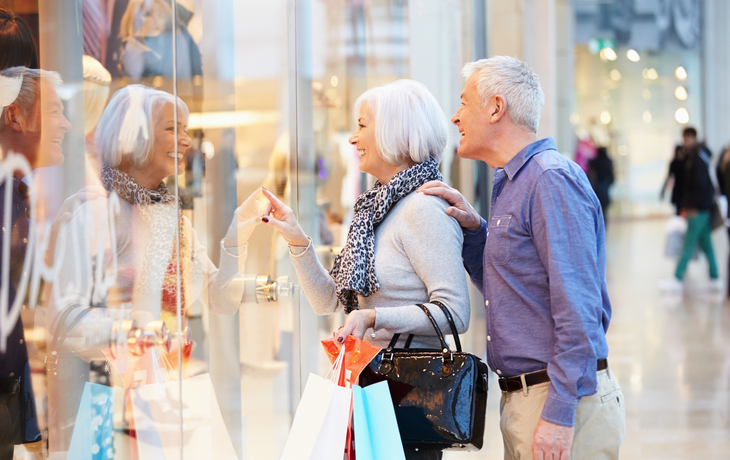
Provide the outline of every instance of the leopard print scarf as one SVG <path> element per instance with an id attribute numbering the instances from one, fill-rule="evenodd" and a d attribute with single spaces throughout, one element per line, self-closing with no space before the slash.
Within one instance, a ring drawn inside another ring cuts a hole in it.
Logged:
<path id="1" fill-rule="evenodd" d="M 428 181 L 443 179 L 438 169 L 438 163 L 432 159 L 413 166 L 396 174 L 390 181 L 383 185 L 377 180 L 374 187 L 359 196 L 355 204 L 354 215 L 348 234 L 347 241 L 343 249 L 336 258 L 330 274 L 336 283 L 336 296 L 343 305 L 346 313 L 359 308 L 357 294 L 367 297 L 381 288 L 375 273 L 375 245 L 374 230 L 386 217 L 388 212 L 403 198 Z"/>
<path id="2" fill-rule="evenodd" d="M 194 262 L 194 252 L 184 229 L 182 215 L 175 204 L 177 200 L 162 181 L 155 190 L 149 190 L 135 181 L 132 177 L 123 172 L 105 165 L 102 169 L 101 177 L 104 187 L 110 192 L 116 192 L 120 198 L 137 207 L 142 220 L 150 225 L 150 238 L 146 248 L 141 273 L 136 273 L 136 284 L 146 292 L 162 292 L 162 319 L 176 314 L 177 298 L 177 257 L 175 233 L 179 227 L 181 256 L 180 261 L 182 286 L 181 287 L 181 306 L 185 309 L 185 285 L 192 273 L 191 267 L 198 266 Z"/>

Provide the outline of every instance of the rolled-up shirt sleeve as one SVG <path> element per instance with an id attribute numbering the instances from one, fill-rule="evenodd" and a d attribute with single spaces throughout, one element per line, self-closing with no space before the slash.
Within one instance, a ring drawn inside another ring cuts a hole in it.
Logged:
<path id="1" fill-rule="evenodd" d="M 468 273 L 472 282 L 484 296 L 483 275 L 483 257 L 486 241 L 487 225 L 485 220 L 481 218 L 481 224 L 479 229 L 473 231 L 463 230 L 464 237 L 462 249 L 462 257 L 464 266 Z"/>
<path id="2" fill-rule="evenodd" d="M 591 189 L 580 183 L 582 179 L 566 171 L 547 169 L 536 182 L 531 209 L 531 233 L 541 260 L 547 272 L 550 294 L 550 313 L 554 322 L 554 355 L 546 365 L 551 381 L 547 398 L 541 417 L 548 422 L 571 427 L 575 424 L 575 412 L 581 397 L 595 393 L 597 386 L 596 370 L 598 358 L 595 347 L 606 338 L 597 336 L 604 330 L 601 326 L 604 299 L 602 289 L 604 282 L 602 278 L 600 264 L 606 262 L 599 255 L 598 225 L 603 225 L 597 218 L 596 206 L 600 206 Z"/>

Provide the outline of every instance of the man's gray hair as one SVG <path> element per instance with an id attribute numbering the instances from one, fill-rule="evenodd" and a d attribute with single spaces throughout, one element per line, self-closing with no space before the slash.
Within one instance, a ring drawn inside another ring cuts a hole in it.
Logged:
<path id="1" fill-rule="evenodd" d="M 359 111 L 363 104 L 367 103 L 374 117 L 376 143 L 383 159 L 389 164 L 400 165 L 408 158 L 417 163 L 421 163 L 433 158 L 439 163 L 448 138 L 447 122 L 443 111 L 434 97 L 423 84 L 412 80 L 403 79 L 366 91 L 356 100 L 354 110 L 355 118 L 359 118 Z"/>
<path id="2" fill-rule="evenodd" d="M 499 94 L 504 97 L 510 117 L 516 124 L 533 131 L 537 132 L 541 115 L 545 102 L 545 98 L 539 77 L 527 63 L 517 58 L 506 56 L 493 56 L 493 57 L 468 63 L 462 68 L 462 75 L 466 80 L 475 73 L 477 90 L 480 96 L 482 108 L 486 106 L 493 97 Z"/>
<path id="3" fill-rule="evenodd" d="M 24 67 L 12 67 L 0 71 L 0 76 L 12 79 L 22 78 L 22 82 L 17 96 L 11 104 L 18 107 L 22 116 L 27 120 L 29 125 L 34 125 L 36 120 L 30 117 L 32 111 L 39 99 L 41 81 L 45 81 L 49 83 L 54 87 L 58 87 L 62 84 L 62 80 L 60 76 L 57 72 L 38 69 L 31 69 Z M 0 113 L 0 128 L 4 123 L 4 116 L 5 108 L 2 108 L 2 113 Z"/>
<path id="4" fill-rule="evenodd" d="M 155 139 L 155 124 L 160 115 L 163 106 L 168 103 L 178 106 L 183 112 L 186 118 L 189 114 L 189 110 L 186 104 L 180 99 L 166 92 L 158 90 L 142 85 L 129 85 L 116 92 L 105 109 L 96 128 L 95 137 L 95 147 L 103 163 L 112 167 L 118 167 L 125 160 L 130 161 L 135 168 L 140 169 L 144 167 L 151 161 Z M 146 140 L 141 129 L 136 134 L 136 140 L 132 149 L 125 149 L 120 137 L 125 116 L 130 109 L 130 105 L 138 105 L 146 116 L 147 133 L 149 133 Z M 132 96 L 141 99 L 131 104 Z"/>

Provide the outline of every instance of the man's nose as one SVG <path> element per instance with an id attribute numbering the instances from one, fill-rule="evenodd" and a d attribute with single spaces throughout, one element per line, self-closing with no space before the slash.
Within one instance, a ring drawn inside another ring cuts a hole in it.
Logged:
<path id="1" fill-rule="evenodd" d="M 454 115 L 451 119 L 451 122 L 456 125 L 458 125 L 458 123 L 460 120 L 460 110 L 461 112 L 460 108 Z"/>
<path id="2" fill-rule="evenodd" d="M 71 130 L 72 126 L 67 118 L 63 115 L 62 116 L 61 129 L 65 131 L 63 132 L 67 132 Z"/>

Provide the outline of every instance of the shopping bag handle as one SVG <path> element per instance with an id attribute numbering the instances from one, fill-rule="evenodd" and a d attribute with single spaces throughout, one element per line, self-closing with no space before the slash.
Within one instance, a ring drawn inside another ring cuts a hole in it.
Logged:
<path id="1" fill-rule="evenodd" d="M 342 371 L 345 353 L 343 348 L 336 358 L 328 372 L 325 377 L 325 380 L 330 380 L 333 384 L 338 384 L 340 375 Z"/>
<path id="2" fill-rule="evenodd" d="M 462 348 L 458 332 L 452 316 L 448 308 L 444 304 L 439 301 L 432 301 L 428 302 L 438 306 L 443 312 L 449 324 L 456 348 L 456 352 L 462 352 Z M 422 304 L 417 304 L 426 314 L 429 318 L 442 344 L 442 348 L 448 348 L 439 327 L 427 307 Z M 395 348 L 396 344 L 399 339 L 401 334 L 399 333 L 394 335 L 389 344 L 387 349 L 391 349 Z M 409 348 L 415 334 L 410 334 L 407 338 L 404 348 Z"/>

